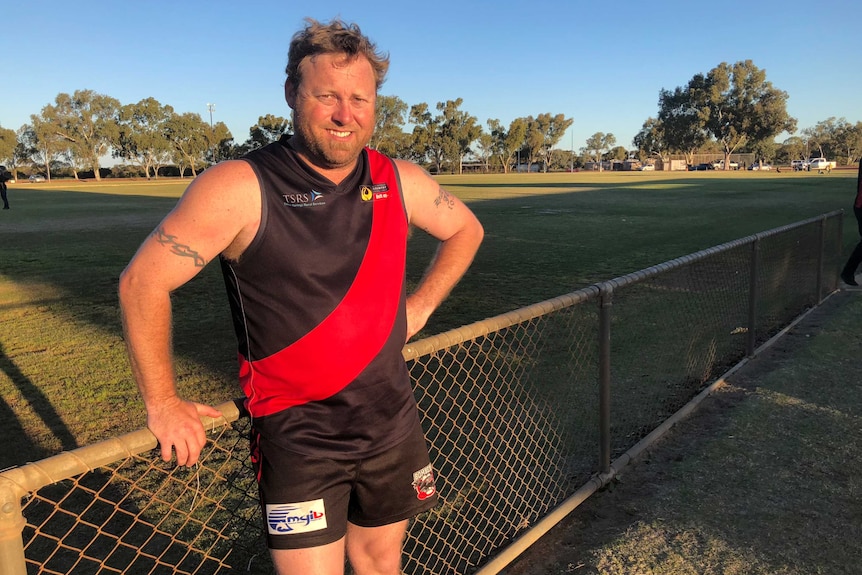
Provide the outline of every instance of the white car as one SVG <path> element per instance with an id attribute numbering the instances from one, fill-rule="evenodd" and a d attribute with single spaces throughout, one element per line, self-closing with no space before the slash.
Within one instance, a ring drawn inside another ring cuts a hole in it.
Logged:
<path id="1" fill-rule="evenodd" d="M 652 164 L 643 164 L 645 165 L 641 165 L 638 169 L 641 171 L 654 171 L 656 167 Z"/>
<path id="2" fill-rule="evenodd" d="M 32 175 L 28 178 L 30 182 L 45 182 L 46 180 L 44 176 L 38 175 Z"/>
<path id="3" fill-rule="evenodd" d="M 714 163 L 713 166 L 715 170 L 724 170 L 724 159 Z M 734 161 L 729 162 L 729 170 L 739 170 L 739 164 Z"/>
<path id="4" fill-rule="evenodd" d="M 808 169 L 808 162 L 805 160 L 791 160 L 791 168 L 795 171 L 804 171 Z"/>
<path id="5" fill-rule="evenodd" d="M 809 160 L 809 170 L 830 171 L 836 167 L 836 162 L 832 161 L 829 161 L 824 158 L 814 158 Z"/>
<path id="6" fill-rule="evenodd" d="M 765 164 L 761 165 L 757 163 L 753 163 L 748 169 L 754 171 L 768 171 L 772 170 L 772 166 L 767 164 Z"/>

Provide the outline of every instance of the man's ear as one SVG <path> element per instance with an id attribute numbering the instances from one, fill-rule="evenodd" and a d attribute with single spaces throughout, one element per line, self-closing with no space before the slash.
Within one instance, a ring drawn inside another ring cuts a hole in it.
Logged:
<path id="1" fill-rule="evenodd" d="M 286 79 L 284 86 L 285 99 L 288 105 L 291 109 L 295 109 L 296 93 L 296 89 L 293 83 L 290 79 Z"/>

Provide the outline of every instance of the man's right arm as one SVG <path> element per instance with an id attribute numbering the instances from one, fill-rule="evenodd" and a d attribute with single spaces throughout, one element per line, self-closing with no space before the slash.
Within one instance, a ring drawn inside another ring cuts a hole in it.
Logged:
<path id="1" fill-rule="evenodd" d="M 175 207 L 146 239 L 120 277 L 119 294 L 125 339 L 132 371 L 147 410 L 147 425 L 159 441 L 163 459 L 169 462 L 175 449 L 179 465 L 194 465 L 205 442 L 205 433 L 199 418 L 203 415 L 217 417 L 221 414 L 212 407 L 182 399 L 176 390 L 171 341 L 171 292 L 195 277 L 206 264 L 223 252 L 240 254 L 257 230 L 260 212 L 260 196 L 257 181 L 249 165 L 244 162 L 226 162 L 204 172 L 191 184 Z"/>

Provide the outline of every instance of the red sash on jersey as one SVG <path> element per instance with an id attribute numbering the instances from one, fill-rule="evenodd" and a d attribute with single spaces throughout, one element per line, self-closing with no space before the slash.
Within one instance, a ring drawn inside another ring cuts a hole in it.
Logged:
<path id="1" fill-rule="evenodd" d="M 253 417 L 261 417 L 298 405 L 332 396 L 352 382 L 378 354 L 391 334 L 401 300 L 405 269 L 407 221 L 393 164 L 390 159 L 372 150 L 368 150 L 372 184 L 386 184 L 387 191 L 372 195 L 373 219 L 369 243 L 356 277 L 342 301 L 319 325 L 293 344 L 271 356 L 250 362 L 239 354 L 239 374 L 240 384 L 247 397 L 246 406 Z"/>

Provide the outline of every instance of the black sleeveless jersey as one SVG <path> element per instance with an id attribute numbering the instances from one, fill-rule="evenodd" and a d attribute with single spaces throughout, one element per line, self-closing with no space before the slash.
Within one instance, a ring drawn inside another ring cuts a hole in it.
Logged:
<path id="1" fill-rule="evenodd" d="M 397 171 L 392 160 L 373 150 L 364 149 L 353 173 L 337 186 L 309 168 L 283 140 L 252 152 L 243 159 L 255 170 L 263 197 L 259 232 L 237 262 L 220 258 L 238 342 L 239 376 L 255 431 L 292 452 L 335 458 L 376 455 L 403 440 L 418 418 L 409 376 L 401 351 L 406 339 L 405 262 L 408 224 Z"/>

